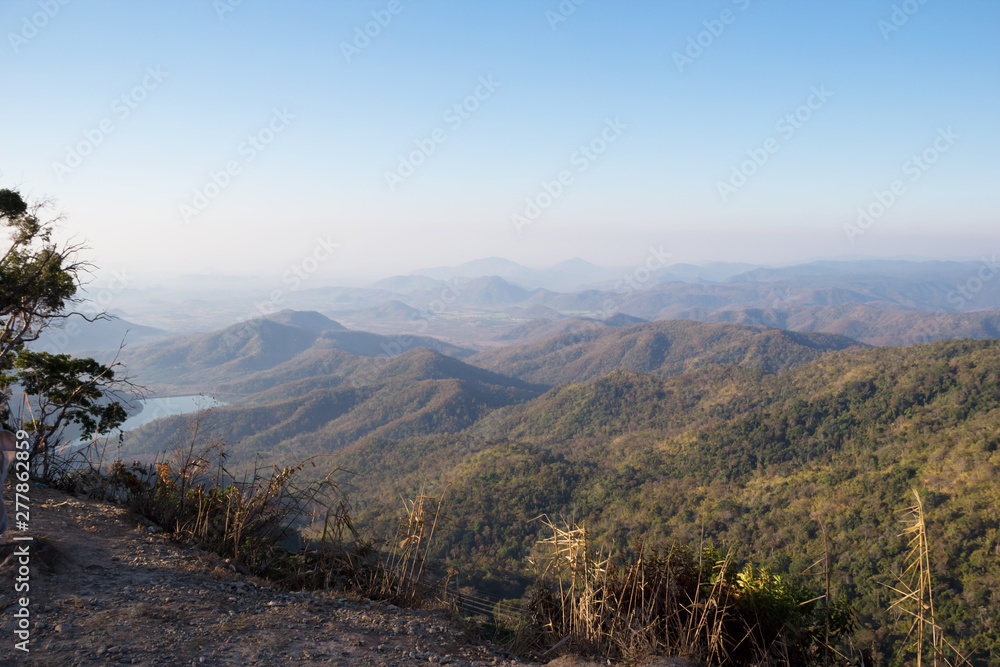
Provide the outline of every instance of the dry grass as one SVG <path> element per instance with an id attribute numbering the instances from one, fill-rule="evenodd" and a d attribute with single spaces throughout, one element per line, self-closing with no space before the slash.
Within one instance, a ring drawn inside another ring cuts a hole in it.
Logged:
<path id="1" fill-rule="evenodd" d="M 281 468 L 256 464 L 252 471 L 238 479 L 226 469 L 226 443 L 220 438 L 203 434 L 201 417 L 188 422 L 183 446 L 150 464 L 127 464 L 117 459 L 102 467 L 105 453 L 91 450 L 89 457 L 76 452 L 71 460 L 57 462 L 59 473 L 55 485 L 63 490 L 123 504 L 177 538 L 223 556 L 241 574 L 259 576 L 291 589 L 336 589 L 364 597 L 386 600 L 402 605 L 415 605 L 430 599 L 444 600 L 450 577 L 437 579 L 427 571 L 427 560 L 438 523 L 445 519 L 441 511 L 447 489 L 439 498 L 423 494 L 403 503 L 407 513 L 390 547 L 382 552 L 360 538 L 354 526 L 347 500 L 333 477 L 341 470 L 335 469 L 318 481 L 299 483 L 305 468 L 315 466 L 312 460 Z"/>
<path id="2" fill-rule="evenodd" d="M 190 420 L 184 446 L 150 464 L 126 464 L 119 459 L 102 468 L 103 458 L 65 461 L 55 485 L 65 490 L 121 503 L 174 536 L 225 557 L 242 573 L 261 576 L 291 588 L 330 588 L 356 578 L 359 569 L 370 565 L 372 549 L 358 538 L 344 494 L 333 479 L 336 469 L 318 481 L 301 483 L 302 472 L 315 464 L 310 460 L 284 468 L 256 464 L 252 472 L 237 478 L 226 469 L 226 445 L 222 439 L 201 433 L 202 419 Z M 309 524 L 318 525 L 316 540 L 303 539 L 302 530 Z"/>
<path id="3" fill-rule="evenodd" d="M 548 645 L 546 656 L 557 650 L 573 650 L 632 661 L 658 653 L 718 662 L 726 658 L 724 638 L 730 593 L 719 573 L 731 568 L 731 554 L 709 564 L 692 562 L 688 554 L 677 551 L 657 554 L 640 551 L 633 560 L 622 566 L 615 565 L 608 556 L 596 556 L 589 550 L 586 529 L 578 525 L 561 527 L 542 517 L 548 535 L 537 543 L 546 555 L 534 562 L 540 569 L 540 581 L 555 581 L 551 591 L 537 587 L 530 604 L 530 610 L 541 633 L 535 644 Z"/>
<path id="4" fill-rule="evenodd" d="M 822 643 L 825 629 L 820 617 L 819 599 L 763 570 L 735 565 L 732 550 L 724 553 L 703 546 L 696 555 L 678 545 L 659 551 L 641 546 L 623 562 L 591 551 L 585 528 L 579 525 L 558 526 L 546 517 L 541 517 L 547 535 L 538 541 L 540 556 L 533 560 L 540 578 L 527 604 L 528 622 L 513 628 L 513 645 L 523 653 L 548 658 L 569 651 L 634 663 L 656 654 L 682 657 L 713 665 L 787 665 L 812 663 L 828 654 Z M 826 632 L 840 632 L 843 628 L 835 627 Z"/>

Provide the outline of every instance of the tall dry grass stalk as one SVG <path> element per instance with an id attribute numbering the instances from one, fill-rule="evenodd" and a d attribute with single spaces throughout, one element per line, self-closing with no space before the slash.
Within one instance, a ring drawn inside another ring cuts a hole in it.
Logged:
<path id="1" fill-rule="evenodd" d="M 385 599 L 391 599 L 401 604 L 411 605 L 420 601 L 432 592 L 440 582 L 427 576 L 426 566 L 434 535 L 440 521 L 448 520 L 442 513 L 442 507 L 448 491 L 447 486 L 438 498 L 421 493 L 412 501 L 402 500 L 407 515 L 401 521 L 392 546 L 384 560 L 384 564 L 379 573 L 379 580 L 371 582 L 372 595 Z M 448 590 L 446 578 L 443 589 Z"/>
<path id="2" fill-rule="evenodd" d="M 925 513 L 919 493 L 913 489 L 914 504 L 902 510 L 905 527 L 899 536 L 909 538 L 904 570 L 898 577 L 895 585 L 882 584 L 900 596 L 889 606 L 889 611 L 896 609 L 910 617 L 911 621 L 904 644 L 913 637 L 913 647 L 916 652 L 916 665 L 920 667 L 924 664 L 924 654 L 928 631 L 930 635 L 932 666 L 970 664 L 968 660 L 946 639 L 940 626 L 936 623 L 933 596 L 933 585 L 931 571 L 930 551 Z M 952 662 L 949 655 L 952 651 L 956 662 Z"/>
<path id="3" fill-rule="evenodd" d="M 837 608 L 831 589 L 831 554 L 828 528 L 824 522 L 816 521 L 823 539 L 823 553 L 807 568 L 802 572 L 802 576 L 815 576 L 820 578 L 823 594 L 807 602 L 822 602 L 822 665 L 829 665 L 836 659 L 840 660 L 840 664 L 865 664 L 864 659 L 848 638 L 847 655 L 834 645 L 835 636 L 845 634 L 844 630 L 851 632 L 855 625 L 853 610 L 849 608 Z M 832 627 L 833 616 L 837 614 L 847 614 L 849 618 L 842 628 L 835 633 Z"/>

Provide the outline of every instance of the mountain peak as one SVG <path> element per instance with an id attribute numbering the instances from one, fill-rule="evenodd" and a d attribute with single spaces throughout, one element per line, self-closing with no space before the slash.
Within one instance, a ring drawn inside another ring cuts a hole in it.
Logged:
<path id="1" fill-rule="evenodd" d="M 346 330 L 344 326 L 320 313 L 315 311 L 299 311 L 286 309 L 268 316 L 264 319 L 274 322 L 291 326 L 295 326 L 314 333 L 333 330 L 337 331 Z"/>

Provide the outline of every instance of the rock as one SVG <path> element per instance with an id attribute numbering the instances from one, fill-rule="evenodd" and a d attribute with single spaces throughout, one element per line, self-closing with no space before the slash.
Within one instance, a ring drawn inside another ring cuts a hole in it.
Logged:
<path id="1" fill-rule="evenodd" d="M 565 655 L 554 659 L 545 664 L 548 666 L 553 667 L 597 667 L 598 663 L 585 660 L 576 655 Z"/>
<path id="2" fill-rule="evenodd" d="M 636 667 L 697 667 L 698 663 L 692 662 L 682 658 L 674 658 L 657 656 L 636 663 Z M 581 658 L 579 656 L 571 654 L 557 658 L 545 664 L 554 667 L 596 667 L 609 663 L 603 662 L 596 662 Z"/>

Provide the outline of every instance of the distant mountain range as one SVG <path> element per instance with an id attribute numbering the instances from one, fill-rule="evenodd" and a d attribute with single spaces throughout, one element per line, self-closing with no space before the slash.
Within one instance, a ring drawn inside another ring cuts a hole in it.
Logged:
<path id="1" fill-rule="evenodd" d="M 494 257 L 472 261 L 455 267 L 440 267 L 425 269 L 414 272 L 416 276 L 428 277 L 440 281 L 459 278 L 471 279 L 486 276 L 495 276 L 528 289 L 543 288 L 558 291 L 578 289 L 583 286 L 613 279 L 618 273 L 616 269 L 601 267 L 581 259 L 572 259 L 545 269 L 532 269 L 503 258 Z"/>
<path id="2" fill-rule="evenodd" d="M 88 321 L 82 317 L 71 317 L 43 331 L 41 337 L 29 346 L 33 350 L 59 354 L 73 354 L 77 355 L 91 351 L 117 349 L 121 344 L 132 345 L 141 342 L 165 338 L 171 333 L 162 329 L 140 325 L 122 318 L 102 319 Z"/>
<path id="3" fill-rule="evenodd" d="M 420 285 L 393 300 L 396 318 L 382 316 L 378 308 L 336 313 L 359 328 L 376 327 L 382 332 L 411 328 L 416 320 L 426 324 L 433 335 L 464 335 L 466 344 L 483 347 L 487 341 L 503 342 L 517 340 L 523 327 L 542 328 L 541 319 L 555 323 L 562 318 L 606 319 L 610 315 L 622 315 L 649 321 L 683 318 L 702 321 L 757 324 L 802 331 L 846 334 L 866 343 L 897 345 L 960 337 L 986 338 L 995 336 L 1000 319 L 1000 280 L 982 279 L 980 275 L 992 276 L 989 262 L 936 262 L 888 261 L 820 262 L 776 269 L 730 265 L 699 267 L 678 264 L 665 269 L 665 274 L 634 288 L 619 278 L 613 286 L 566 291 L 529 287 L 512 280 L 518 273 L 510 263 L 492 260 L 429 272 L 436 276 L 451 275 L 450 283 L 440 282 L 428 289 L 425 276 L 419 276 Z M 461 279 L 457 274 L 507 269 L 489 276 Z M 459 331 L 452 325 L 460 317 L 465 326 Z M 549 332 L 568 325 L 553 324 Z"/>
<path id="4" fill-rule="evenodd" d="M 540 288 L 555 291 L 577 291 L 583 288 L 594 287 L 606 288 L 633 271 L 636 267 L 602 267 L 579 258 L 574 258 L 543 269 L 530 268 L 503 258 L 494 257 L 471 261 L 454 267 L 437 267 L 415 271 L 411 279 L 430 278 L 440 281 L 459 278 L 469 279 L 486 276 L 496 276 L 528 289 Z M 700 266 L 689 264 L 673 264 L 655 276 L 655 281 L 722 281 L 734 275 L 756 268 L 756 265 L 715 262 Z M 407 277 L 399 276 L 377 283 L 373 286 L 391 289 L 390 285 L 403 286 Z"/>
<path id="5" fill-rule="evenodd" d="M 367 287 L 320 286 L 281 292 L 279 302 L 287 309 L 319 312 L 348 328 L 384 335 L 428 335 L 465 348 L 484 349 L 518 340 L 518 328 L 537 320 L 556 321 L 567 318 L 605 319 L 619 314 L 648 321 L 676 319 L 770 325 L 795 330 L 846 334 L 866 343 L 895 345 L 960 337 L 986 338 L 995 335 L 1000 309 L 1000 267 L 991 256 L 974 262 L 881 260 L 823 261 L 777 268 L 721 263 L 701 265 L 674 264 L 646 273 L 644 267 L 600 267 L 577 258 L 545 269 L 534 269 L 497 257 L 388 278 Z M 158 325 L 147 330 L 133 327 L 132 342 L 148 341 L 167 329 L 179 332 L 218 330 L 259 312 L 255 304 L 269 299 L 270 290 L 254 294 L 251 284 L 237 298 L 221 292 L 186 293 L 182 298 L 168 298 L 160 291 L 127 291 L 115 296 L 126 320 Z M 76 349 L 107 350 L 117 348 L 123 331 L 110 329 L 80 338 Z"/>

